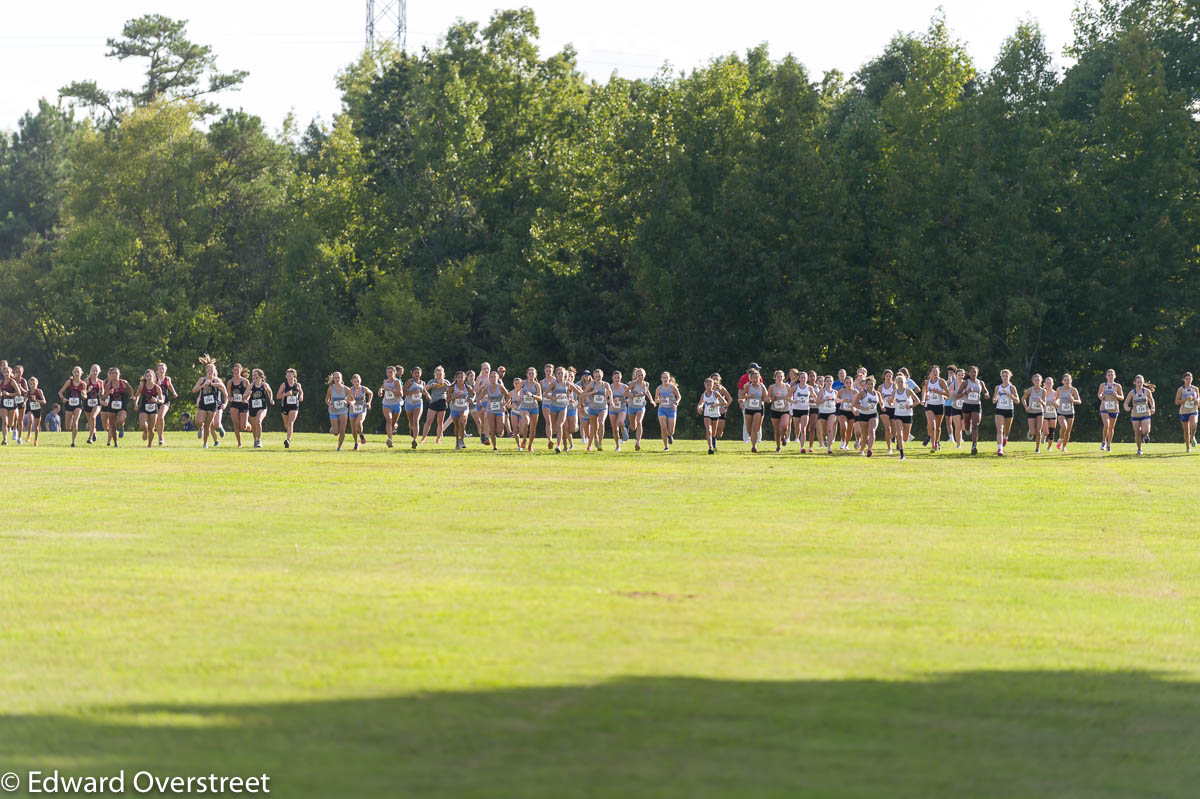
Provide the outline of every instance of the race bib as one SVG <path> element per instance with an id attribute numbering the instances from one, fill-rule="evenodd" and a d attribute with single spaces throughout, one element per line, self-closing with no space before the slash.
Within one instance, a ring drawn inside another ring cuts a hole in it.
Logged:
<path id="1" fill-rule="evenodd" d="M 333 402 L 333 407 L 337 410 L 341 410 L 345 409 L 347 404 L 344 399 L 334 399 Z"/>
<path id="2" fill-rule="evenodd" d="M 94 407 L 98 406 L 99 402 L 97 398 L 88 398 L 87 403 L 88 407 Z"/>
<path id="3" fill-rule="evenodd" d="M 634 396 L 630 401 L 631 406 L 635 408 L 640 408 L 644 407 L 646 401 L 644 396 Z"/>
<path id="4" fill-rule="evenodd" d="M 41 410 L 41 404 L 35 401 L 30 401 L 29 406 L 30 410 L 32 411 Z"/>
<path id="5" fill-rule="evenodd" d="M 534 396 L 529 394 L 525 394 L 522 400 L 522 404 L 527 408 L 533 408 L 537 406 L 537 402 Z"/>
<path id="6" fill-rule="evenodd" d="M 457 409 L 463 410 L 468 407 L 468 401 L 464 398 L 460 397 L 453 400 L 452 403 L 453 407 Z"/>
<path id="7" fill-rule="evenodd" d="M 68 406 L 73 407 L 78 407 L 80 403 L 80 397 L 69 397 L 67 401 Z"/>
<path id="8" fill-rule="evenodd" d="M 1041 411 L 1042 407 L 1040 400 L 1030 400 L 1029 406 L 1031 411 Z"/>
<path id="9" fill-rule="evenodd" d="M 998 396 L 997 403 L 997 407 L 1003 409 L 1013 409 L 1013 400 L 1011 396 L 1012 395 L 1005 394 Z"/>
<path id="10" fill-rule="evenodd" d="M 787 409 L 787 402 L 783 400 L 775 400 L 772 405 L 773 410 L 778 411 L 782 411 Z"/>
<path id="11" fill-rule="evenodd" d="M 1195 399 L 1186 399 L 1183 403 L 1183 408 L 1186 410 L 1191 411 L 1196 410 L 1197 404 Z"/>
<path id="12" fill-rule="evenodd" d="M 241 392 L 236 392 L 231 395 L 231 402 L 238 403 L 242 403 L 243 396 Z"/>
<path id="13" fill-rule="evenodd" d="M 114 410 L 120 410 L 123 406 L 123 401 L 119 399 L 111 399 L 109 403 L 109 407 Z"/>
<path id="14" fill-rule="evenodd" d="M 354 404 L 352 407 L 352 412 L 355 414 L 360 414 L 364 412 L 364 405 L 360 404 Z"/>
<path id="15" fill-rule="evenodd" d="M 497 400 L 489 401 L 489 407 L 490 411 L 495 412 L 500 411 L 502 406 L 502 402 Z"/>
<path id="16" fill-rule="evenodd" d="M 260 399 L 253 399 L 250 404 L 251 408 L 256 409 L 261 409 L 263 406 L 263 401 Z"/>
<path id="17" fill-rule="evenodd" d="M 602 409 L 606 407 L 606 403 L 604 395 L 598 393 L 591 396 L 591 404 L 593 408 Z"/>
<path id="18" fill-rule="evenodd" d="M 395 396 L 393 392 L 385 389 L 384 394 L 384 400 L 389 401 L 394 400 Z"/>
<path id="19" fill-rule="evenodd" d="M 760 399 L 746 399 L 745 406 L 747 410 L 758 410 L 762 408 L 762 403 Z"/>
<path id="20" fill-rule="evenodd" d="M 1105 411 L 1114 412 L 1117 410 L 1117 403 L 1114 401 L 1105 401 L 1103 404 L 1103 408 Z"/>
<path id="21" fill-rule="evenodd" d="M 152 402 L 148 403 L 145 403 L 143 407 L 145 413 L 150 414 L 156 412 L 157 408 L 157 404 Z"/>
<path id="22" fill-rule="evenodd" d="M 1135 403 L 1135 410 L 1138 415 L 1147 415 L 1148 411 L 1148 403 Z"/>
<path id="23" fill-rule="evenodd" d="M 14 399 L 7 397 L 3 399 L 3 407 L 10 409 L 15 407 Z"/>
<path id="24" fill-rule="evenodd" d="M 294 395 L 290 395 L 286 397 L 284 401 L 286 405 L 291 405 L 293 406 L 298 405 L 298 398 Z"/>
<path id="25" fill-rule="evenodd" d="M 21 396 L 19 396 L 15 398 L 16 405 L 20 406 L 25 404 L 25 397 Z"/>
<path id="26" fill-rule="evenodd" d="M 822 402 L 819 409 L 821 413 L 833 413 L 836 409 L 836 404 L 832 401 L 826 401 Z"/>
<path id="27" fill-rule="evenodd" d="M 980 394 L 977 390 L 968 392 L 967 401 L 973 404 L 978 404 L 980 398 Z"/>

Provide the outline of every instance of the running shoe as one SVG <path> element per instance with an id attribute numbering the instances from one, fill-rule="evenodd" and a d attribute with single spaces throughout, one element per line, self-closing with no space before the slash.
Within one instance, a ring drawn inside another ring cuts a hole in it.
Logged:
<path id="1" fill-rule="evenodd" d="M 284 444 L 285 449 L 290 449 L 290 444 L 289 440 L 285 439 Z"/>
<path id="2" fill-rule="evenodd" d="M 971 455 L 977 455 L 977 446 L 973 444 L 971 448 Z"/>
<path id="3" fill-rule="evenodd" d="M 218 431 L 221 438 L 223 438 L 225 434 L 225 431 L 223 425 L 218 427 Z"/>
<path id="4" fill-rule="evenodd" d="M 125 430 L 122 428 L 118 430 L 118 436 L 119 438 L 123 438 Z"/>

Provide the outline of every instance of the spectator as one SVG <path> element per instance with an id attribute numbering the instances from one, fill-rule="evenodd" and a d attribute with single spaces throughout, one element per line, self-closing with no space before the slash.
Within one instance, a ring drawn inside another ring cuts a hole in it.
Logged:
<path id="1" fill-rule="evenodd" d="M 47 432 L 61 432 L 61 427 L 60 404 L 55 403 L 51 408 L 47 414 L 43 417 L 43 429 Z"/>
<path id="2" fill-rule="evenodd" d="M 187 432 L 195 431 L 196 429 L 191 416 L 188 412 L 183 412 L 181 415 L 181 419 L 182 431 Z"/>

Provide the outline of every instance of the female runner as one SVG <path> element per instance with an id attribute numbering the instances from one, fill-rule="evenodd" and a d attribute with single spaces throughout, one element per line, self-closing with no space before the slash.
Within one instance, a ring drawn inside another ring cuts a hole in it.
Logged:
<path id="1" fill-rule="evenodd" d="M 1072 385 L 1072 378 L 1070 374 L 1063 374 L 1057 394 L 1057 399 L 1060 435 L 1058 447 L 1062 452 L 1066 453 L 1075 419 L 1075 405 L 1081 404 L 1081 398 L 1077 391 Z"/>
<path id="2" fill-rule="evenodd" d="M 159 407 L 156 428 L 159 446 L 164 446 L 165 418 L 170 406 L 178 396 L 171 379 L 167 374 L 167 365 L 161 362 L 156 365 L 156 379 L 163 396 Z"/>
<path id="3" fill-rule="evenodd" d="M 1105 382 L 1099 385 L 1097 395 L 1100 405 L 1100 416 L 1102 423 L 1102 441 L 1100 447 L 1101 451 L 1111 452 L 1111 445 L 1119 413 L 1120 403 L 1124 398 L 1122 386 L 1115 381 L 1116 375 L 1115 370 L 1107 369 L 1105 377 Z"/>
<path id="4" fill-rule="evenodd" d="M 416 449 L 418 445 L 417 435 L 420 431 L 420 421 L 424 408 L 423 398 L 429 396 L 425 383 L 421 380 L 422 370 L 418 365 L 411 369 L 411 375 L 404 385 L 404 409 L 409 423 L 411 438 L 411 448 Z"/>
<path id="5" fill-rule="evenodd" d="M 881 403 L 881 398 L 877 389 L 874 376 L 870 375 L 863 378 L 862 388 L 855 394 L 854 403 L 858 411 L 855 421 L 855 433 L 860 454 L 871 458 L 876 437 L 878 417 L 878 408 Z"/>
<path id="6" fill-rule="evenodd" d="M 126 420 L 128 403 L 133 395 L 133 391 L 131 385 L 121 377 L 118 367 L 111 367 L 108 371 L 108 375 L 102 386 L 101 395 L 105 403 L 104 412 L 104 421 L 107 434 L 106 445 L 118 446 L 118 441 Z"/>
<path id="7" fill-rule="evenodd" d="M 454 382 L 449 390 L 450 404 L 450 420 L 454 427 L 454 433 L 456 441 L 455 450 L 460 450 L 465 448 L 466 423 L 469 418 L 474 397 L 473 383 L 467 381 L 467 375 L 461 370 L 455 373 Z"/>
<path id="8" fill-rule="evenodd" d="M 657 408 L 657 415 L 665 451 L 669 450 L 669 446 L 673 443 L 673 439 L 677 418 L 677 409 L 681 399 L 681 394 L 674 379 L 669 372 L 663 371 L 660 377 L 661 382 L 655 393 L 654 403 Z"/>
<path id="9" fill-rule="evenodd" d="M 217 434 L 217 418 L 221 400 L 227 396 L 227 388 L 218 375 L 215 359 L 206 354 L 199 359 L 204 368 L 204 374 L 195 383 L 192 392 L 198 395 L 196 422 L 203 439 L 203 448 L 207 448 L 210 435 L 214 447 L 219 445 Z"/>
<path id="10" fill-rule="evenodd" d="M 285 379 L 278 388 L 276 394 L 276 399 L 280 401 L 286 436 L 284 443 L 285 449 L 289 449 L 300 404 L 303 400 L 303 390 L 296 378 L 297 374 L 295 368 L 288 368 L 285 373 Z"/>
<path id="11" fill-rule="evenodd" d="M 643 423 L 647 402 L 652 400 L 644 369 L 636 366 L 632 374 L 632 381 L 629 385 L 629 409 L 631 430 L 635 439 L 635 451 L 641 451 L 640 443 L 643 435 Z"/>
<path id="12" fill-rule="evenodd" d="M 156 431 L 159 407 L 163 400 L 163 393 L 157 381 L 157 375 L 155 369 L 149 369 L 143 374 L 133 400 L 134 405 L 138 410 L 138 421 L 142 436 L 148 449 L 153 446 Z"/>
<path id="13" fill-rule="evenodd" d="M 370 409 L 374 395 L 371 389 L 364 386 L 360 374 L 352 374 L 351 382 L 348 392 L 348 406 L 347 421 L 350 431 L 350 436 L 354 444 L 353 450 L 358 451 L 361 443 L 365 442 L 365 435 L 363 431 L 363 422 Z"/>
<path id="14" fill-rule="evenodd" d="M 485 390 L 486 412 L 484 416 L 485 423 L 484 434 L 490 441 L 494 452 L 498 452 L 498 439 L 504 436 L 504 420 L 506 412 L 505 408 L 510 399 L 510 393 L 503 383 L 501 376 L 498 371 L 491 371 Z"/>
<path id="15" fill-rule="evenodd" d="M 815 454 L 815 446 L 818 440 L 819 428 L 824 426 L 819 424 L 819 405 L 822 388 L 822 379 L 811 369 L 807 374 L 808 384 L 810 388 L 809 405 L 807 423 L 807 451 Z"/>
<path id="16" fill-rule="evenodd" d="M 785 373 L 781 370 L 776 370 L 773 375 L 773 382 L 768 388 L 768 396 L 773 432 L 777 453 L 782 451 L 782 447 L 786 444 L 790 426 L 791 417 L 790 402 L 791 388 L 785 379 Z"/>
<path id="17" fill-rule="evenodd" d="M 808 382 L 808 374 L 803 371 L 798 371 L 790 392 L 790 408 L 791 418 L 790 422 L 795 439 L 800 445 L 800 451 L 803 455 L 806 451 L 806 445 L 809 435 L 808 431 L 810 415 L 810 410 L 813 405 L 813 391 Z"/>
<path id="18" fill-rule="evenodd" d="M 1034 374 L 1031 379 L 1031 386 L 1022 394 L 1021 403 L 1028 417 L 1029 438 L 1035 441 L 1035 453 L 1039 452 L 1044 437 L 1043 432 L 1042 417 L 1045 404 L 1045 400 L 1042 376 L 1038 374 Z"/>
<path id="19" fill-rule="evenodd" d="M 893 428 L 895 432 L 897 446 L 901 460 L 906 459 L 903 445 L 909 441 L 914 416 L 913 407 L 920 402 L 920 398 L 915 391 L 906 374 L 904 380 L 894 380 L 893 406 L 894 414 Z"/>
<path id="20" fill-rule="evenodd" d="M 886 454 L 890 455 L 892 442 L 894 435 L 894 402 L 893 402 L 895 387 L 894 372 L 890 369 L 885 369 L 882 374 L 882 381 L 876 389 L 880 399 L 879 413 L 883 426 L 886 450 Z"/>
<path id="21" fill-rule="evenodd" d="M 833 376 L 825 375 L 820 380 L 818 415 L 818 426 L 822 445 L 827 449 L 827 454 L 832 455 L 832 449 L 839 423 L 838 411 L 838 390 L 832 389 Z"/>
<path id="22" fill-rule="evenodd" d="M 237 448 L 242 446 L 241 433 L 249 428 L 248 418 L 249 414 L 248 398 L 250 382 L 243 377 L 241 364 L 235 363 L 231 369 L 231 377 L 227 384 L 228 392 L 228 413 L 237 441 Z M 218 419 L 220 413 L 218 409 Z"/>
<path id="23" fill-rule="evenodd" d="M 345 438 L 348 422 L 349 392 L 343 382 L 343 375 L 336 370 L 327 379 L 327 391 L 325 399 L 333 431 L 338 438 L 337 445 L 337 451 L 341 451 Z M 414 367 L 414 372 L 418 371 Z"/>
<path id="24" fill-rule="evenodd" d="M 971 438 L 971 455 L 977 455 L 979 426 L 982 414 L 982 398 L 990 396 L 985 383 L 978 379 L 978 366 L 971 366 L 966 372 L 962 373 L 956 393 L 956 400 L 961 400 L 961 424 L 970 430 Z"/>
<path id="25" fill-rule="evenodd" d="M 488 445 L 488 440 L 485 428 L 488 424 L 486 417 L 487 400 L 486 395 L 491 376 L 491 367 L 489 362 L 483 362 L 477 375 L 474 379 L 473 385 L 476 403 L 472 411 L 471 415 L 481 439 L 481 444 Z"/>
<path id="26" fill-rule="evenodd" d="M 1043 401 L 1042 424 L 1042 437 L 1046 445 L 1046 452 L 1050 451 L 1056 440 L 1058 418 L 1057 405 L 1057 390 L 1054 385 L 1054 377 L 1046 376 L 1042 384 Z"/>
<path id="27" fill-rule="evenodd" d="M 549 386 L 555 382 L 555 369 L 553 364 L 547 362 L 544 366 L 544 376 L 539 382 L 543 404 L 543 421 L 548 450 L 552 450 L 557 436 L 550 414 L 546 410 L 546 404 L 550 398 Z"/>
<path id="28" fill-rule="evenodd" d="M 84 413 L 87 418 L 89 436 L 86 443 L 93 443 L 98 440 L 97 431 L 102 427 L 100 418 L 102 409 L 102 392 L 101 367 L 97 363 L 90 366 L 88 377 L 86 381 L 87 386 Z"/>
<path id="29" fill-rule="evenodd" d="M 1200 402 L 1200 394 L 1193 384 L 1193 377 L 1191 372 L 1184 372 L 1182 379 L 1182 385 L 1177 389 L 1175 403 L 1179 410 L 1179 418 L 1182 428 L 1186 452 L 1190 453 L 1192 442 L 1197 432 L 1198 406 Z"/>
<path id="30" fill-rule="evenodd" d="M 724 396 L 716 390 L 715 383 L 712 377 L 704 379 L 704 389 L 697 407 L 702 416 L 708 444 L 708 454 L 714 454 L 717 447 L 717 428 L 720 421 L 720 415 L 727 406 L 727 402 Z"/>
<path id="31" fill-rule="evenodd" d="M 611 376 L 610 391 L 611 401 L 608 411 L 608 417 L 616 451 L 621 451 L 622 434 L 624 430 L 627 408 L 626 385 L 623 381 L 623 376 L 621 370 L 614 370 Z"/>
<path id="32" fill-rule="evenodd" d="M 270 385 L 265 380 L 264 372 L 258 368 L 254 368 L 251 372 L 251 381 L 248 393 L 248 416 L 250 423 L 254 448 L 262 448 L 262 426 L 270 406 L 274 405 L 274 394 Z"/>
<path id="33" fill-rule="evenodd" d="M 853 381 L 844 378 L 841 388 L 837 389 L 838 395 L 838 406 L 837 415 L 835 419 L 836 429 L 842 440 L 840 450 L 848 449 L 853 430 L 854 408 L 854 401 L 858 391 Z"/>
<path id="34" fill-rule="evenodd" d="M 446 397 L 451 383 L 446 379 L 444 367 L 439 365 L 434 368 L 433 380 L 426 384 L 426 393 L 430 400 L 429 407 L 426 413 L 426 420 L 421 439 L 423 444 L 432 423 L 435 431 L 435 443 L 440 443 L 443 426 L 446 415 L 447 407 Z"/>
<path id="35" fill-rule="evenodd" d="M 27 414 L 30 424 L 26 432 L 25 440 L 34 446 L 38 446 L 41 420 L 44 406 L 46 401 L 44 393 L 39 387 L 39 382 L 37 378 L 31 376 L 28 380 L 27 409 Z"/>
<path id="36" fill-rule="evenodd" d="M 1153 387 L 1146 384 L 1142 375 L 1137 375 L 1134 379 L 1133 388 L 1126 396 L 1124 402 L 1125 409 L 1131 412 L 1130 420 L 1132 424 L 1134 436 L 1137 446 L 1137 455 L 1143 455 L 1143 443 L 1150 436 L 1151 420 L 1156 408 Z"/>
<path id="37" fill-rule="evenodd" d="M 522 382 L 520 390 L 521 430 L 523 437 L 518 437 L 518 447 L 532 454 L 532 446 L 537 434 L 538 422 L 541 404 L 543 400 L 541 386 L 537 376 L 537 371 L 535 367 L 529 367 L 526 372 L 526 377 Z"/>
<path id="38" fill-rule="evenodd" d="M 600 369 L 595 369 L 592 374 L 592 385 L 591 389 L 584 398 L 586 412 L 590 420 L 591 433 L 588 442 L 589 449 L 594 442 L 597 451 L 602 451 L 602 444 L 604 439 L 609 407 L 613 400 L 611 387 L 604 379 L 604 372 Z"/>
<path id="39" fill-rule="evenodd" d="M 58 395 L 64 409 L 63 419 L 64 429 L 71 432 L 71 447 L 75 447 L 76 438 L 78 433 L 79 422 L 83 409 L 84 400 L 87 390 L 87 385 L 83 378 L 81 367 L 75 366 L 72 370 L 71 375 L 59 390 Z"/>
<path id="40" fill-rule="evenodd" d="M 568 449 L 573 449 L 573 436 L 580 431 L 579 408 L 579 402 L 582 395 L 581 387 L 577 380 L 577 369 L 573 366 L 567 366 L 567 380 L 576 389 L 569 393 L 567 410 L 565 422 L 567 430 Z"/>
<path id="41" fill-rule="evenodd" d="M 723 439 L 723 435 L 726 427 L 728 410 L 734 403 L 734 399 L 732 395 L 723 384 L 721 376 L 719 372 L 714 372 L 711 376 L 714 382 L 714 389 L 722 395 L 725 401 L 722 409 L 717 427 L 716 436 L 717 440 Z"/>
<path id="42" fill-rule="evenodd" d="M 11 370 L 7 360 L 0 360 L 0 445 L 7 445 L 9 424 L 11 420 L 11 413 L 15 406 L 15 389 L 10 391 Z"/>
<path id="43" fill-rule="evenodd" d="M 26 405 L 29 388 L 27 380 L 24 376 L 24 366 L 19 364 L 12 368 L 10 379 L 18 388 L 18 392 L 14 399 L 15 409 L 12 415 L 13 419 L 13 436 L 18 444 L 23 443 L 22 432 L 25 425 Z"/>
<path id="44" fill-rule="evenodd" d="M 1004 456 L 1004 448 L 1008 442 L 1011 429 L 1015 405 L 1021 399 L 1018 390 L 1011 382 L 1011 371 L 1003 368 L 1000 373 L 1000 382 L 995 388 L 995 394 L 993 399 L 995 407 L 995 422 L 997 437 L 998 456 Z"/>
<path id="45" fill-rule="evenodd" d="M 744 416 L 752 453 L 757 453 L 756 443 L 760 438 L 763 419 L 763 409 L 766 398 L 766 388 L 762 383 L 760 371 L 752 368 L 747 372 L 749 379 L 739 393 L 739 402 Z"/>
<path id="46" fill-rule="evenodd" d="M 391 449 L 394 445 L 393 438 L 395 429 L 401 415 L 403 403 L 403 384 L 397 377 L 395 367 L 390 365 L 385 368 L 385 378 L 379 389 L 378 394 L 380 396 L 386 436 L 386 446 Z M 440 441 L 441 428 L 438 427 L 438 438 Z"/>
<path id="47" fill-rule="evenodd" d="M 950 392 L 945 380 L 940 377 L 940 366 L 934 365 L 930 370 L 924 383 L 920 402 L 926 407 L 927 433 L 924 443 L 933 445 L 931 451 L 936 453 L 940 448 L 942 423 L 945 419 L 945 401 Z"/>

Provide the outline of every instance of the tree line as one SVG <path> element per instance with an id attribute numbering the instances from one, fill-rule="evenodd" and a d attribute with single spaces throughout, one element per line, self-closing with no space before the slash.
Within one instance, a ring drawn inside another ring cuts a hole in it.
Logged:
<path id="1" fill-rule="evenodd" d="M 942 17 L 918 33 L 900 35 L 856 73 L 813 76 L 792 56 L 774 60 L 764 46 L 644 80 L 589 81 L 570 47 L 544 57 L 529 9 L 497 12 L 486 25 L 461 21 L 421 53 L 368 52 L 337 77 L 343 108 L 328 124 L 287 122 L 276 135 L 245 111 L 220 110 L 219 93 L 237 86 L 245 72 L 220 72 L 211 49 L 188 41 L 184 22 L 153 15 L 128 22 L 108 56 L 147 60 L 145 85 L 108 91 L 86 80 L 64 87 L 58 102 L 40 101 L 0 143 L 0 355 L 53 385 L 76 364 L 116 365 L 133 374 L 164 359 L 183 384 L 198 371 L 199 353 L 262 368 L 276 380 L 291 365 L 313 387 L 335 368 L 375 383 L 386 363 L 461 368 L 488 360 L 516 371 L 546 362 L 673 372 L 686 391 L 717 369 L 732 383 L 749 362 L 820 370 L 977 363 L 986 377 L 1010 367 L 1022 386 L 1031 374 L 1072 372 L 1081 387 L 1098 383 L 1106 367 L 1172 388 L 1200 350 L 1195 316 L 1200 288 L 1200 9 L 1185 0 L 1100 0 L 1077 11 L 1069 68 L 1055 66 L 1036 23 L 1020 24 L 988 71 L 978 69 Z M 310 401 L 302 420 L 315 428 L 324 410 Z"/>

